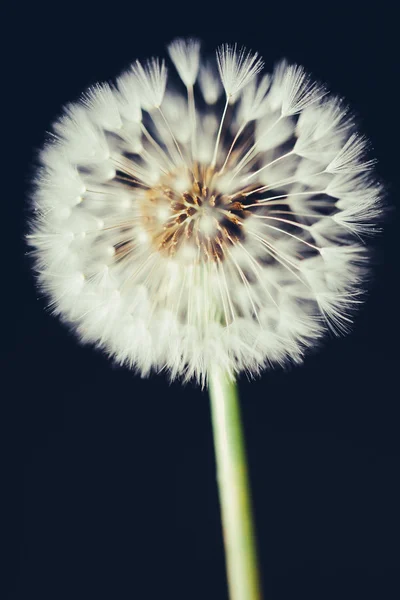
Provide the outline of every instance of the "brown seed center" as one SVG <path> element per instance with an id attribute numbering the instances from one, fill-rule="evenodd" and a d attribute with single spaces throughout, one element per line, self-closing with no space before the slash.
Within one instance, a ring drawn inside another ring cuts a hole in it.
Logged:
<path id="1" fill-rule="evenodd" d="M 197 252 L 197 260 L 208 261 L 215 261 L 224 259 L 227 246 L 237 243 L 243 236 L 243 222 L 248 213 L 237 195 L 233 197 L 219 192 L 216 185 L 218 176 L 209 167 L 208 169 L 196 164 L 192 173 L 192 184 L 184 191 L 179 191 L 174 184 L 174 178 L 172 174 L 146 193 L 143 212 L 146 229 L 158 251 L 172 257 L 188 246 Z"/>

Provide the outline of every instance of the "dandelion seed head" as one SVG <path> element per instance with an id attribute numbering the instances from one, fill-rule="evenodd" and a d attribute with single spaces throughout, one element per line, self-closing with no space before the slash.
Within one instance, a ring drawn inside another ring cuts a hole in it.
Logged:
<path id="1" fill-rule="evenodd" d="M 214 63 L 201 61 L 199 41 L 178 39 L 169 46 L 169 54 L 184 85 L 182 92 L 171 86 L 165 62 L 155 58 L 143 63 L 137 62 L 117 79 L 115 87 L 101 83 L 89 89 L 78 103 L 67 105 L 40 157 L 41 164 L 33 200 L 35 211 L 28 240 L 32 248 L 39 285 L 49 299 L 49 307 L 74 329 L 81 341 L 94 344 L 118 361 L 146 376 L 153 371 L 168 371 L 170 378 L 195 379 L 204 385 L 215 361 L 233 375 L 244 371 L 251 377 L 268 367 L 301 362 L 305 353 L 327 330 L 345 334 L 351 325 L 351 315 L 360 302 L 367 261 L 363 236 L 376 230 L 381 210 L 381 185 L 374 177 L 366 138 L 358 133 L 350 111 L 340 98 L 328 95 L 325 87 L 313 81 L 302 67 L 281 61 L 271 74 L 260 75 L 263 64 L 258 55 L 230 45 L 220 46 Z"/>

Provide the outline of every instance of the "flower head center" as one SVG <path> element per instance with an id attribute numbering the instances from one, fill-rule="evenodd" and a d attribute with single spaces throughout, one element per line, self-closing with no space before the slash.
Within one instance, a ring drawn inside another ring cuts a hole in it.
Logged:
<path id="1" fill-rule="evenodd" d="M 218 190 L 218 174 L 210 167 L 206 167 L 196 164 L 188 175 L 184 189 L 182 185 L 184 179 L 182 174 L 169 173 L 154 187 L 146 193 L 146 200 L 143 206 L 143 213 L 147 231 L 159 252 L 171 256 L 190 250 L 196 252 L 198 261 L 222 260 L 226 253 L 226 247 L 237 243 L 243 236 L 243 222 L 248 214 L 239 198 L 222 193 Z"/>

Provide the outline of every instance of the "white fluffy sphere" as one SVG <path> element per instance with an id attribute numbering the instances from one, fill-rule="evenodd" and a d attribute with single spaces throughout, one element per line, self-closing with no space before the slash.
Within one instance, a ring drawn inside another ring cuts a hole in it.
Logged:
<path id="1" fill-rule="evenodd" d="M 371 175 L 373 163 L 365 158 L 366 140 L 355 131 L 353 119 L 344 103 L 310 78 L 302 67 L 280 62 L 271 75 L 261 76 L 262 62 L 257 55 L 226 44 L 217 50 L 217 63 L 202 63 L 197 40 L 176 40 L 168 50 L 182 82 L 181 87 L 170 86 L 166 64 L 155 58 L 143 65 L 137 61 L 112 87 L 103 83 L 89 90 L 78 103 L 69 105 L 54 126 L 55 138 L 43 149 L 34 200 L 36 213 L 29 237 L 40 285 L 50 299 L 52 309 L 71 325 L 82 340 L 96 344 L 114 358 L 146 375 L 153 369 L 168 371 L 171 377 L 194 378 L 205 384 L 210 367 L 217 362 L 232 374 L 244 371 L 254 375 L 267 366 L 301 360 L 306 348 L 314 345 L 328 328 L 340 333 L 348 329 L 351 312 L 360 299 L 365 251 L 359 237 L 374 229 L 380 209 L 380 187 Z"/>

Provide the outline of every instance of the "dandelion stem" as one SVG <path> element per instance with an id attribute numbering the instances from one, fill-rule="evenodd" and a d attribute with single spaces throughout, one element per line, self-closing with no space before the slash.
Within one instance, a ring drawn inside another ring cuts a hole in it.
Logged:
<path id="1" fill-rule="evenodd" d="M 196 154 L 196 112 L 193 85 L 187 87 L 188 103 L 188 111 L 191 124 L 191 152 L 192 160 L 194 161 Z"/>
<path id="2" fill-rule="evenodd" d="M 209 388 L 217 469 L 217 475 L 223 528 L 228 582 L 231 600 L 261 600 L 261 588 L 257 560 L 255 537 L 253 527 L 249 485 L 243 435 L 241 425 L 239 401 L 236 384 L 229 377 L 223 369 L 216 367 L 211 371 Z"/>
<path id="3" fill-rule="evenodd" d="M 182 161 L 185 165 L 187 164 L 184 158 L 179 144 L 174 134 L 173 133 L 168 121 L 160 107 L 158 107 L 158 110 L 161 116 L 174 143 Z"/>
<path id="4" fill-rule="evenodd" d="M 224 109 L 220 123 L 214 150 L 213 158 L 211 164 L 212 167 L 215 167 L 217 160 L 218 151 L 221 135 L 224 122 L 226 114 L 229 104 L 229 96 L 227 96 L 225 105 Z"/>
<path id="5" fill-rule="evenodd" d="M 222 174 L 226 166 L 230 156 L 237 141 L 244 129 L 248 123 L 247 121 L 244 121 L 238 131 L 230 147 L 224 163 L 222 167 L 219 172 L 220 176 Z"/>

